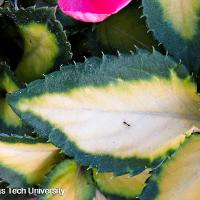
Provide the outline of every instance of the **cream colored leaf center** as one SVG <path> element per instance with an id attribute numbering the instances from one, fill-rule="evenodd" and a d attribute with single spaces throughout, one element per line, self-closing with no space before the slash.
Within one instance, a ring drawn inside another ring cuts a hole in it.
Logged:
<path id="1" fill-rule="evenodd" d="M 159 0 L 160 4 L 161 4 L 164 15 L 165 20 L 171 22 L 172 25 L 175 31 L 179 34 L 185 39 L 192 40 L 193 38 L 196 34 L 198 30 L 198 25 L 200 17 L 199 12 L 200 14 L 200 1 L 198 0 Z"/>
<path id="2" fill-rule="evenodd" d="M 83 151 L 95 154 L 107 154 L 119 157 L 130 157 L 134 156 L 143 157 L 154 158 L 163 154 L 170 149 L 177 148 L 181 142 L 185 139 L 185 134 L 190 133 L 198 128 L 200 123 L 200 114 L 199 110 L 200 104 L 200 98 L 196 93 L 196 86 L 187 80 L 181 80 L 173 73 L 170 80 L 160 79 L 155 77 L 150 80 L 132 81 L 127 82 L 120 80 L 116 83 L 112 83 L 106 86 L 98 87 L 89 86 L 87 87 L 74 89 L 69 92 L 46 94 L 29 99 L 21 99 L 18 103 L 17 108 L 23 112 L 30 112 L 35 115 L 48 122 L 54 127 L 60 130 Z"/>
<path id="3" fill-rule="evenodd" d="M 173 199 L 174 200 L 199 200 L 200 192 L 199 188 L 200 182 L 200 137 L 195 137 L 197 138 L 194 138 L 181 149 L 172 160 L 168 162 L 159 178 L 159 189 L 160 193 L 156 199 L 159 200 Z"/>

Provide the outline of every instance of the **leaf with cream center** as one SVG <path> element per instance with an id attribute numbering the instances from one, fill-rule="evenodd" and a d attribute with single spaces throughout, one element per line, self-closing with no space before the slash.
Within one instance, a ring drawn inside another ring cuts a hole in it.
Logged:
<path id="1" fill-rule="evenodd" d="M 45 194 L 39 197 L 38 200 L 92 200 L 95 194 L 95 188 L 92 182 L 89 171 L 88 171 L 80 166 L 73 160 L 65 160 L 56 166 L 47 177 L 43 185 L 44 188 L 54 189 L 58 188 L 63 190 L 63 193 L 51 194 Z"/>
<path id="2" fill-rule="evenodd" d="M 104 56 L 102 59 L 98 58 L 92 58 L 81 64 L 67 66 L 62 68 L 61 71 L 50 74 L 43 80 L 34 81 L 28 85 L 27 89 L 22 90 L 12 94 L 8 98 L 11 105 L 21 118 L 33 126 L 38 133 L 48 136 L 50 141 L 62 149 L 67 154 L 75 157 L 76 161 L 84 165 L 90 165 L 101 171 L 111 171 L 117 174 L 129 172 L 136 174 L 143 171 L 146 166 L 152 168 L 159 164 L 171 153 L 178 148 L 185 139 L 186 134 L 190 134 L 199 129 L 200 115 L 199 109 L 200 105 L 200 98 L 196 91 L 196 85 L 192 81 L 184 67 L 167 57 L 163 56 L 157 52 L 151 54 L 144 51 L 140 51 L 134 55 L 123 54 L 119 57 L 111 56 Z"/>
<path id="3" fill-rule="evenodd" d="M 60 153 L 60 150 L 51 144 L 50 143 L 46 143 L 40 139 L 35 139 L 18 137 L 12 136 L 0 135 L 0 177 L 7 182 L 13 187 L 22 187 L 33 186 L 39 184 L 43 181 L 44 176 L 51 170 L 54 165 L 63 159 Z"/>
<path id="4" fill-rule="evenodd" d="M 199 54 L 200 50 L 200 0 L 157 0 L 151 1 L 147 0 L 143 0 L 144 16 L 148 17 L 147 18 L 147 22 L 149 29 L 153 32 L 156 39 L 165 46 L 169 53 L 175 57 L 178 62 L 181 59 L 186 66 L 190 69 L 190 72 L 198 72 L 200 68 L 200 58 Z"/>
<path id="5" fill-rule="evenodd" d="M 199 174 L 200 168 L 200 134 L 195 134 L 189 137 L 185 142 L 178 150 L 175 155 L 168 159 L 166 163 L 163 164 L 161 168 L 156 170 L 155 174 L 151 177 L 143 194 L 140 200 L 162 200 L 171 199 L 176 200 L 174 199 L 189 200 L 198 200 L 200 195 L 199 185 L 200 183 L 200 178 Z"/>
<path id="6" fill-rule="evenodd" d="M 32 129 L 26 126 L 22 121 L 11 108 L 8 103 L 6 99 L 6 94 L 9 93 L 19 90 L 21 88 L 21 84 L 18 83 L 7 65 L 0 65 L 1 70 L 0 71 L 0 132 L 6 134 L 15 134 L 20 135 L 24 134 L 28 135 L 32 135 Z"/>
<path id="7" fill-rule="evenodd" d="M 44 74 L 48 73 L 62 64 L 67 64 L 71 58 L 70 46 L 65 33 L 60 22 L 56 20 L 55 15 L 55 10 L 52 8 L 28 8 L 14 11 L 6 10 L 0 10 L 0 14 L 2 14 L 10 18 L 16 24 L 20 31 L 24 42 L 24 52 L 22 58 L 17 66 L 15 72 L 16 76 L 20 81 L 25 82 L 29 82 L 36 79 L 41 77 Z"/>
<path id="8" fill-rule="evenodd" d="M 147 169 L 145 170 L 141 173 L 135 176 L 131 176 L 127 174 L 120 176 L 114 176 L 113 173 L 98 173 L 98 171 L 94 169 L 93 170 L 93 178 L 97 185 L 97 186 L 103 193 L 111 195 L 114 195 L 125 198 L 135 198 L 141 195 L 142 192 L 146 184 L 147 183 L 145 183 L 150 176 L 150 169 Z"/>

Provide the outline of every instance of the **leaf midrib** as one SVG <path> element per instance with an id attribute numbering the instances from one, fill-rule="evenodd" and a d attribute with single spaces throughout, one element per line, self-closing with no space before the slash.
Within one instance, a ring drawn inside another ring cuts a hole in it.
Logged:
<path id="1" fill-rule="evenodd" d="M 129 111 L 125 110 L 123 111 L 105 110 L 99 109 L 79 108 L 71 108 L 66 110 L 71 111 L 80 110 L 80 112 L 89 111 L 95 112 L 110 113 L 125 113 L 141 115 L 146 115 L 154 117 L 158 116 L 163 117 L 169 118 L 184 119 L 192 120 L 196 121 L 200 121 L 200 113 L 199 115 L 195 114 L 186 114 L 174 112 L 175 113 L 169 112 L 161 112 L 145 111 L 147 112 L 141 111 L 133 111 L 135 110 Z M 62 109 L 63 111 L 63 108 L 56 108 L 58 109 Z"/>

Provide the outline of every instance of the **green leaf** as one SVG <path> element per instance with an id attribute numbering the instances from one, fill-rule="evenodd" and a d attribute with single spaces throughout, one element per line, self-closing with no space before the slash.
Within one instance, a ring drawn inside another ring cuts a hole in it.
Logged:
<path id="1" fill-rule="evenodd" d="M 19 90 L 21 86 L 20 83 L 18 83 L 15 79 L 13 74 L 10 70 L 8 65 L 0 64 L 0 90 L 5 90 L 7 92 L 11 92 L 9 93 Z"/>
<path id="2" fill-rule="evenodd" d="M 114 174 L 112 173 L 98 173 L 98 171 L 94 169 L 93 172 L 93 178 L 96 183 L 98 187 L 102 192 L 107 194 L 114 195 L 121 197 L 128 198 L 135 198 L 141 195 L 142 191 L 145 186 L 145 183 L 150 176 L 150 169 L 147 169 L 141 173 L 135 176 L 131 176 L 127 174 L 126 175 L 118 176 L 114 176 Z"/>
<path id="3" fill-rule="evenodd" d="M 1 153 L 0 158 L 0 177 L 7 182 L 13 187 L 22 187 L 33 186 L 39 184 L 43 181 L 44 176 L 50 171 L 55 164 L 62 160 L 62 157 L 58 149 L 51 144 L 46 142 L 40 138 L 40 139 L 25 138 L 21 137 L 14 136 L 0 135 L 0 149 Z"/>
<path id="4" fill-rule="evenodd" d="M 61 163 L 53 170 L 51 172 L 47 177 L 43 186 L 43 188 L 55 189 L 58 188 L 63 190 L 63 194 L 59 193 L 60 194 L 48 194 L 41 196 L 40 196 L 38 200 L 61 200 L 65 199 L 70 200 L 92 200 L 95 194 L 95 189 L 92 183 L 91 176 L 89 172 L 78 165 L 72 160 L 66 160 Z"/>
<path id="5" fill-rule="evenodd" d="M 200 195 L 199 187 L 200 181 L 199 175 L 200 161 L 200 134 L 194 134 L 188 138 L 185 142 L 178 150 L 175 154 L 164 163 L 161 168 L 157 169 L 154 174 L 150 179 L 144 192 L 140 200 L 163 200 L 170 199 L 193 200 L 198 200 Z"/>
<path id="6" fill-rule="evenodd" d="M 136 174 L 143 171 L 146 167 L 153 168 L 159 164 L 170 154 L 176 150 L 185 139 L 185 135 L 193 132 L 199 129 L 200 115 L 199 111 L 200 103 L 200 97 L 196 92 L 196 85 L 191 79 L 183 66 L 174 62 L 172 59 L 157 52 L 152 54 L 145 51 L 139 51 L 136 55 L 122 54 L 118 57 L 112 56 L 103 56 L 103 58 L 92 58 L 83 63 L 65 66 L 59 71 L 46 76 L 44 80 L 40 80 L 30 83 L 26 89 L 18 91 L 8 96 L 9 102 L 13 108 L 23 120 L 33 126 L 38 133 L 49 137 L 49 140 L 62 149 L 68 155 L 74 156 L 76 161 L 84 165 L 89 165 L 101 171 L 111 171 L 117 174 L 129 172 Z"/>
<path id="7" fill-rule="evenodd" d="M 15 78 L 7 65 L 0 65 L 0 132 L 2 133 L 9 134 L 28 135 L 32 135 L 32 129 L 25 125 L 21 120 L 13 111 L 9 105 L 5 97 L 6 97 L 6 94 L 9 93 L 19 90 L 22 86 L 15 80 Z"/>
<path id="8" fill-rule="evenodd" d="M 11 11 L 7 10 L 1 10 L 0 13 L 3 13 L 13 20 L 18 26 L 24 39 L 24 53 L 22 58 L 15 71 L 18 80 L 25 82 L 28 82 L 35 79 L 40 77 L 44 74 L 49 72 L 62 64 L 66 64 L 71 58 L 70 50 L 70 46 L 67 40 L 66 34 L 63 32 L 61 24 L 55 19 L 54 8 L 40 8 L 36 9 L 32 8 L 29 8 L 24 10 Z"/>
<path id="9" fill-rule="evenodd" d="M 98 42 L 102 47 L 102 50 L 105 52 L 109 51 L 110 52 L 115 52 L 118 50 L 121 52 L 128 52 L 134 49 L 134 46 L 138 46 L 139 48 L 143 48 L 151 51 L 153 46 L 158 49 L 158 45 L 150 33 L 146 33 L 149 31 L 146 26 L 145 21 L 142 17 L 142 10 L 138 7 L 142 4 L 138 1 L 139 2 L 134 2 L 117 14 L 112 16 L 103 22 L 96 25 L 94 32 L 96 37 L 94 42 Z"/>
<path id="10" fill-rule="evenodd" d="M 84 30 L 84 29 L 69 37 L 70 42 L 72 45 L 73 59 L 76 61 L 82 61 L 83 56 L 89 57 L 94 56 L 101 56 L 103 51 L 106 54 L 114 54 L 116 55 L 118 51 L 128 53 L 131 51 L 135 51 L 136 47 L 143 48 L 152 51 L 153 47 L 157 50 L 163 51 L 162 47 L 158 45 L 157 41 L 153 38 L 152 34 L 148 32 L 144 18 L 141 18 L 142 14 L 142 10 L 140 7 L 142 2 L 138 1 L 138 2 L 134 1 L 125 8 L 118 13 L 110 17 L 106 20 L 100 23 L 96 23 L 91 27 L 87 25 L 88 28 Z M 77 25 L 76 27 L 81 27 Z"/>
<path id="11" fill-rule="evenodd" d="M 193 72 L 197 73 L 200 68 L 200 58 L 199 54 L 200 50 L 200 0 L 194 0 L 190 1 L 186 0 L 163 0 L 161 1 L 157 0 L 151 1 L 147 0 L 143 0 L 144 14 L 147 18 L 147 22 L 149 29 L 153 32 L 155 36 L 176 59 L 178 61 L 181 59 L 188 68 Z"/>

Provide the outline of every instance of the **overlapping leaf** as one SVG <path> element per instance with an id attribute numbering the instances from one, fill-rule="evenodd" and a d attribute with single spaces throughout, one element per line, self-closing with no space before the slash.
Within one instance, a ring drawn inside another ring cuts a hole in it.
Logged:
<path id="1" fill-rule="evenodd" d="M 8 104 L 8 103 L 6 99 L 6 94 L 9 93 L 13 92 L 20 89 L 22 86 L 22 85 L 18 83 L 7 65 L 0 65 L 0 132 L 11 135 L 10 134 L 24 135 L 24 134 L 28 135 L 32 135 L 32 129 L 25 125 L 20 118 L 16 115 Z"/>
<path id="2" fill-rule="evenodd" d="M 105 51 L 110 51 L 110 52 L 119 50 L 121 52 L 129 52 L 129 51 L 134 49 L 134 46 L 138 46 L 139 48 L 143 48 L 148 50 L 151 51 L 153 46 L 158 49 L 158 45 L 155 40 L 150 33 L 147 33 L 148 31 L 145 22 L 141 17 L 142 13 L 142 11 L 140 8 L 139 10 L 140 2 L 134 2 L 122 11 L 115 15 L 111 17 L 107 20 L 101 23 L 96 25 L 94 32 L 95 36 L 96 36 L 95 41 L 99 43 Z"/>
<path id="3" fill-rule="evenodd" d="M 22 119 L 34 127 L 37 132 L 46 136 L 56 145 L 61 148 L 67 154 L 75 157 L 78 162 L 85 165 L 91 165 L 102 171 L 112 171 L 118 174 L 127 172 L 138 173 L 144 170 L 146 166 L 151 167 L 155 167 L 161 162 L 171 153 L 178 148 L 181 143 L 185 140 L 185 135 L 193 132 L 199 129 L 200 114 L 199 109 L 200 98 L 196 92 L 196 85 L 192 81 L 184 67 L 176 63 L 168 57 L 163 56 L 156 52 L 152 54 L 142 51 L 135 55 L 105 56 L 101 59 L 97 58 L 88 59 L 84 64 L 71 65 L 64 67 L 59 71 L 46 76 L 45 80 L 39 80 L 32 83 L 26 89 L 15 93 L 9 96 L 9 102 Z"/>
<path id="4" fill-rule="evenodd" d="M 170 199 L 193 200 L 198 200 L 200 193 L 199 188 L 200 180 L 199 176 L 200 162 L 200 134 L 195 134 L 186 140 L 186 141 L 180 148 L 175 155 L 174 155 L 165 163 L 164 163 L 162 167 L 156 170 L 156 171 L 150 180 L 140 200 L 163 200 Z"/>
<path id="5" fill-rule="evenodd" d="M 100 190 L 104 193 L 108 195 L 114 195 L 115 197 L 118 196 L 122 198 L 132 199 L 137 197 L 141 195 L 142 192 L 144 187 L 145 187 L 145 183 L 150 176 L 150 169 L 147 169 L 143 172 L 135 176 L 130 176 L 126 174 L 121 176 L 115 176 L 111 173 L 98 173 L 99 172 L 94 169 L 93 172 L 93 178 L 95 181 Z"/>
<path id="6" fill-rule="evenodd" d="M 54 10 L 53 8 L 40 8 L 36 9 L 32 8 L 27 8 L 29 9 L 13 11 L 7 10 L 1 10 L 0 13 L 10 18 L 16 23 L 19 28 L 21 33 L 24 40 L 24 51 L 23 56 L 16 68 L 15 73 L 18 79 L 24 82 L 30 81 L 40 77 L 44 74 L 58 67 L 62 64 L 67 64 L 71 57 L 70 50 L 70 46 L 67 40 L 65 33 L 63 32 L 61 24 L 55 19 Z"/>
<path id="7" fill-rule="evenodd" d="M 48 173 L 55 164 L 62 160 L 62 157 L 59 150 L 51 144 L 45 142 L 40 139 L 25 138 L 13 136 L 0 135 L 0 148 L 1 152 L 0 159 L 0 178 L 8 182 L 10 186 L 17 187 L 23 187 L 32 186 L 40 184 L 43 180 L 44 176 Z"/>
<path id="8" fill-rule="evenodd" d="M 91 178 L 89 172 L 86 171 L 86 169 L 83 169 L 72 160 L 66 160 L 64 161 L 58 165 L 56 167 L 47 177 L 43 186 L 44 188 L 55 189 L 62 189 L 63 193 L 52 194 L 48 194 L 40 196 L 38 199 L 41 200 L 65 200 L 63 199 L 72 200 L 92 200 L 92 199 L 95 195 L 95 189 L 93 184 L 92 183 Z"/>
<path id="9" fill-rule="evenodd" d="M 200 68 L 200 58 L 199 54 L 200 50 L 200 1 L 196 0 L 186 1 L 188 0 L 161 0 L 163 1 L 156 0 L 152 1 L 148 0 L 143 0 L 144 14 L 147 18 L 147 22 L 150 30 L 154 33 L 155 37 L 164 45 L 169 52 L 171 54 L 175 57 L 177 61 L 182 60 L 191 71 L 197 73 Z"/>

